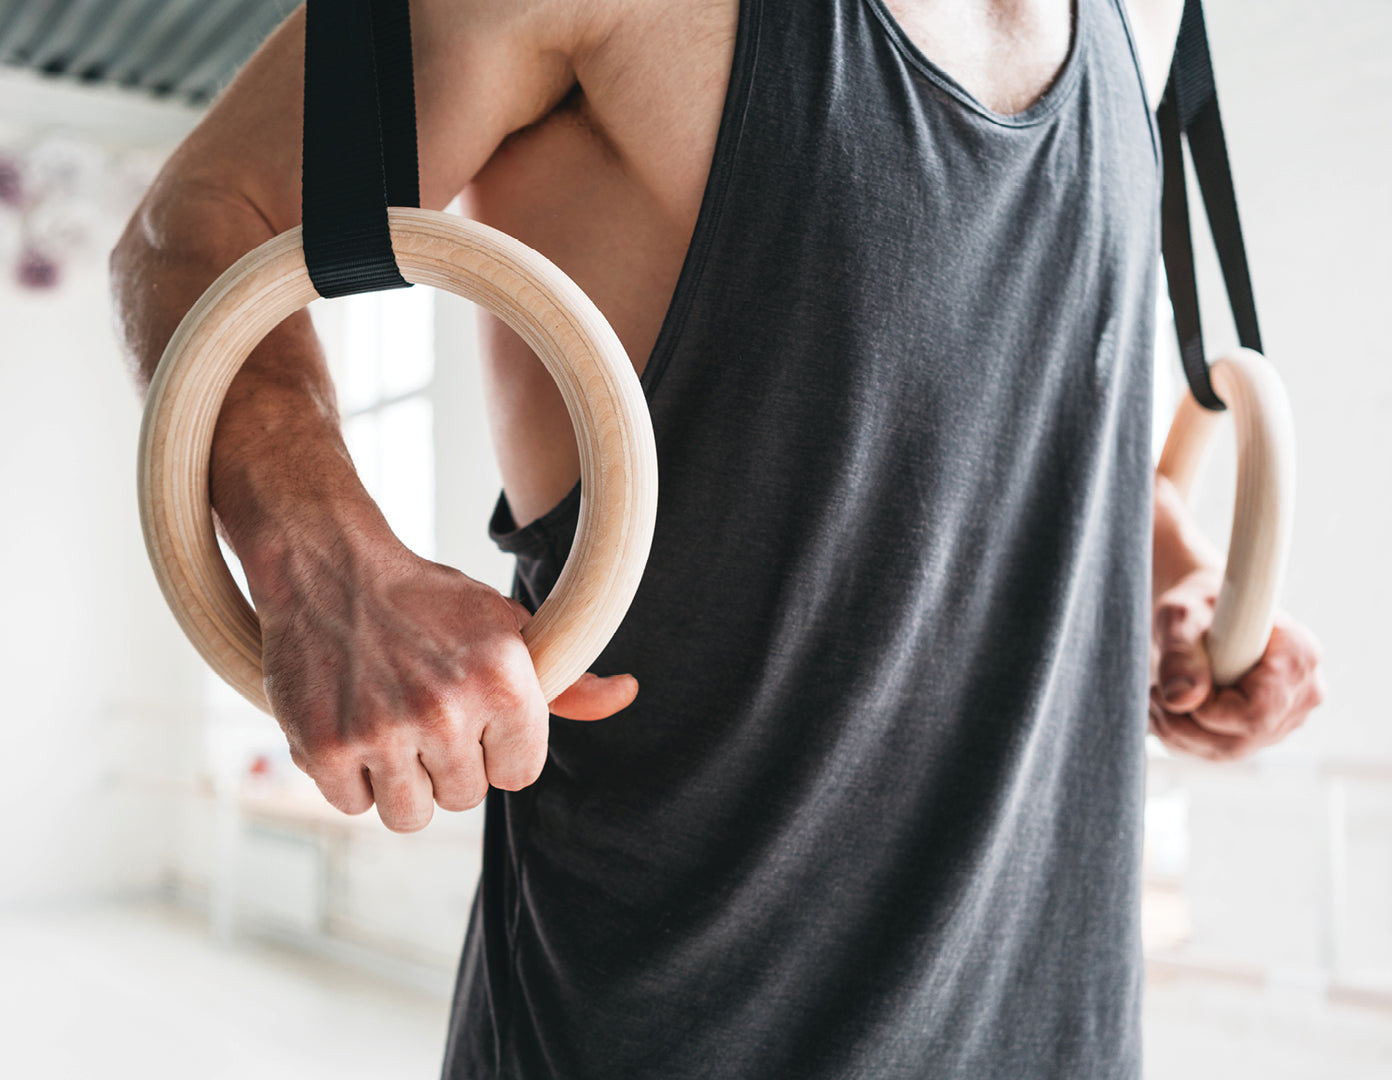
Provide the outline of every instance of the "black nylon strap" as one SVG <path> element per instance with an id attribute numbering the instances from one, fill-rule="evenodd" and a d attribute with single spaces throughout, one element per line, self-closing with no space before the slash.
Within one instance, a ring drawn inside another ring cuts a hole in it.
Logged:
<path id="1" fill-rule="evenodd" d="M 1185 373 L 1194 397 L 1207 408 L 1219 411 L 1225 407 L 1211 386 L 1203 345 L 1181 140 L 1187 138 L 1241 345 L 1258 352 L 1262 350 L 1254 299 L 1221 120 L 1200 0 L 1186 0 L 1167 90 L 1157 113 L 1164 161 L 1164 182 L 1162 198 L 1162 249 Z"/>
<path id="2" fill-rule="evenodd" d="M 420 205 L 412 60 L 408 0 L 308 0 L 306 19 L 302 202 L 303 242 L 309 275 L 318 293 L 326 297 L 409 286 L 398 269 L 392 249 L 386 207 Z"/>

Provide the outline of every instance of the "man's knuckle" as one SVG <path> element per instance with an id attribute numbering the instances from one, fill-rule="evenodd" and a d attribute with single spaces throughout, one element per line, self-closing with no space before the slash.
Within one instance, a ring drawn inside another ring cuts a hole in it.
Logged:
<path id="1" fill-rule="evenodd" d="M 373 797 L 363 782 L 360 771 L 338 771 L 321 770 L 309 774 L 326 800 L 337 809 L 350 815 L 361 813 L 372 805 Z"/>
<path id="2" fill-rule="evenodd" d="M 1287 714 L 1284 710 L 1280 711 L 1274 709 L 1257 714 L 1254 718 L 1251 725 L 1252 734 L 1261 739 L 1266 739 L 1277 734 L 1283 727 L 1287 718 Z"/>
<path id="3" fill-rule="evenodd" d="M 321 791 L 329 803 L 341 812 L 351 816 L 355 816 L 364 812 L 373 805 L 373 799 L 362 794 L 351 792 L 342 788 L 327 789 L 320 785 Z"/>
<path id="4" fill-rule="evenodd" d="M 493 716 L 511 718 L 525 722 L 535 722 L 539 695 L 506 670 L 493 676 L 482 690 L 488 712 Z"/>
<path id="5" fill-rule="evenodd" d="M 523 620 L 520 606 L 517 602 L 497 591 L 491 591 L 487 594 L 488 616 L 506 629 L 510 629 L 515 631 Z"/>
<path id="6" fill-rule="evenodd" d="M 1304 679 L 1302 658 L 1297 654 L 1287 650 L 1269 650 L 1263 658 L 1273 681 L 1295 685 Z"/>
<path id="7" fill-rule="evenodd" d="M 1156 622 L 1156 634 L 1163 651 L 1183 653 L 1187 659 L 1192 660 L 1195 644 L 1201 636 L 1204 629 L 1196 606 L 1185 601 L 1166 605 L 1157 611 Z"/>
<path id="8" fill-rule="evenodd" d="M 320 747 L 301 748 L 292 752 L 292 761 L 307 775 L 322 787 L 326 784 L 335 785 L 340 783 L 345 769 L 333 754 Z"/>
<path id="9" fill-rule="evenodd" d="M 1316 671 L 1311 679 L 1309 687 L 1309 696 L 1312 709 L 1324 703 L 1327 697 L 1327 682 L 1321 672 Z"/>
<path id="10" fill-rule="evenodd" d="M 469 807 L 475 806 L 483 802 L 487 795 L 490 786 L 488 778 L 482 767 L 472 771 L 470 785 L 466 790 L 465 799 Z"/>
<path id="11" fill-rule="evenodd" d="M 516 742 L 490 760 L 487 769 L 487 779 L 492 785 L 504 790 L 515 791 L 528 787 L 538 779 L 546 762 L 547 752 L 545 740 L 528 739 Z"/>
<path id="12" fill-rule="evenodd" d="M 413 811 L 409 813 L 388 815 L 385 811 L 380 812 L 383 823 L 390 831 L 401 834 L 407 834 L 417 832 L 425 828 L 430 822 L 433 816 L 432 811 L 428 808 L 423 811 Z"/>
<path id="13" fill-rule="evenodd" d="M 1155 614 L 1155 622 L 1157 631 L 1161 637 L 1171 637 L 1177 632 L 1177 628 L 1182 627 L 1188 616 L 1187 606 L 1183 602 L 1175 600 L 1167 600 L 1159 605 Z"/>
<path id="14" fill-rule="evenodd" d="M 434 709 L 421 712 L 417 717 L 414 727 L 414 733 L 418 736 L 420 741 L 448 749 L 457 746 L 463 734 L 463 719 L 461 711 L 454 707 L 442 704 Z"/>
<path id="15" fill-rule="evenodd" d="M 1252 694 L 1247 712 L 1247 718 L 1253 734 L 1264 737 L 1275 734 L 1284 724 L 1294 705 L 1296 685 L 1285 675 L 1260 682 Z"/>
<path id="16" fill-rule="evenodd" d="M 311 765 L 310 759 L 302 749 L 294 743 L 290 743 L 288 748 L 290 757 L 292 762 L 299 770 L 307 775 L 310 775 Z"/>
<path id="17" fill-rule="evenodd" d="M 429 823 L 432 815 L 432 803 L 416 798 L 414 792 L 409 790 L 403 791 L 389 790 L 385 795 L 379 794 L 377 801 L 380 816 L 384 824 L 393 831 L 401 833 L 417 831 Z"/>
<path id="18" fill-rule="evenodd" d="M 483 695 L 490 710 L 504 714 L 512 714 L 521 710 L 524 704 L 524 696 L 521 687 L 504 672 L 490 673 L 486 682 L 481 688 Z"/>
<path id="19" fill-rule="evenodd" d="M 410 680 L 408 685 L 402 689 L 400 704 L 392 711 L 393 717 L 409 716 L 418 724 L 446 722 L 458 712 L 460 699 L 467 683 L 467 670 L 461 661 L 444 661 L 428 674 Z"/>
<path id="20" fill-rule="evenodd" d="M 357 774 L 361 767 L 361 748 L 338 739 L 320 741 L 312 750 L 310 756 L 314 771 L 310 774 L 338 775 L 349 773 Z"/>
<path id="21" fill-rule="evenodd" d="M 468 810 L 479 805 L 486 797 L 489 787 L 488 779 L 480 770 L 473 770 L 469 776 L 452 784 L 445 791 L 437 792 L 436 800 L 442 809 L 456 812 Z"/>

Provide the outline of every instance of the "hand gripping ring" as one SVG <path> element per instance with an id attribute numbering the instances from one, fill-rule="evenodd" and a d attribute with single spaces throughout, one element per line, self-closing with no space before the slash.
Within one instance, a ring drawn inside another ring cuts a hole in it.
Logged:
<path id="1" fill-rule="evenodd" d="M 621 342 L 596 307 L 568 277 L 540 254 L 495 229 L 440 212 L 392 207 L 388 215 L 397 262 L 408 281 L 454 291 L 502 317 L 542 359 L 561 390 L 577 436 L 583 489 L 573 550 L 551 595 L 523 631 L 545 698 L 550 702 L 587 670 L 622 621 L 638 586 L 650 547 L 656 515 L 657 469 L 654 437 L 642 390 Z M 223 273 L 185 316 L 163 354 L 150 388 L 141 430 L 138 472 L 140 511 L 147 549 L 163 593 L 187 637 L 218 674 L 256 706 L 270 712 L 264 692 L 260 627 L 255 613 L 236 585 L 217 546 L 210 509 L 208 473 L 213 432 L 226 391 L 248 354 L 279 322 L 317 297 L 305 266 L 299 227 L 258 246 Z"/>
<path id="2" fill-rule="evenodd" d="M 1278 592 L 1284 573 L 1293 518 L 1295 473 L 1295 441 L 1289 402 L 1279 376 L 1263 356 L 1249 349 L 1242 349 L 1210 366 L 1213 386 L 1235 418 L 1238 455 L 1237 489 L 1229 551 L 1207 646 L 1215 686 L 1232 686 L 1261 659 L 1271 632 Z M 1186 393 L 1169 431 L 1157 470 L 1187 496 L 1208 440 L 1221 415 L 1205 409 Z"/>

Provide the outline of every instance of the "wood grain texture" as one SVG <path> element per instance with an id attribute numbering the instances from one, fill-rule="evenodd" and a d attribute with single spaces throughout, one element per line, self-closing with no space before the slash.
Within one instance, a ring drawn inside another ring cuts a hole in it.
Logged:
<path id="1" fill-rule="evenodd" d="M 1207 647 L 1216 685 L 1233 685 L 1261 659 L 1270 635 L 1278 596 L 1285 569 L 1294 514 L 1295 444 L 1290 405 L 1281 380 L 1269 362 L 1257 352 L 1241 349 L 1211 365 L 1211 381 L 1233 417 L 1237 441 L 1238 471 L 1234 515 L 1226 565 Z M 1169 432 L 1158 468 L 1187 497 L 1208 441 L 1223 414 L 1208 412 L 1186 393 Z"/>
<path id="2" fill-rule="evenodd" d="M 652 539 L 657 503 L 657 455 L 644 395 L 626 352 L 602 314 L 572 281 L 539 253 L 485 225 L 428 210 L 393 208 L 388 212 L 397 260 L 407 281 L 448 290 L 478 303 L 503 318 L 538 354 L 559 386 L 578 437 L 582 492 L 575 544 L 554 591 L 523 631 L 546 699 L 551 701 L 587 670 L 622 621 L 640 581 Z M 138 469 L 140 513 L 149 555 L 164 595 L 184 631 L 207 662 L 252 703 L 269 712 L 263 688 L 260 625 L 224 563 L 215 537 L 209 501 L 208 472 L 213 432 L 225 393 L 248 354 L 278 322 L 318 296 L 309 280 L 298 227 L 274 238 L 240 259 L 217 279 L 184 318 L 166 349 L 150 388 L 141 430 Z"/>

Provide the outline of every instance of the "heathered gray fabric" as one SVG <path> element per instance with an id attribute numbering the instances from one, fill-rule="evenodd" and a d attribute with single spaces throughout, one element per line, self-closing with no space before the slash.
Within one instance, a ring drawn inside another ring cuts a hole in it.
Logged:
<path id="1" fill-rule="evenodd" d="M 1158 167 L 1152 128 L 1122 15 L 1113 0 L 1078 0 L 1073 52 L 1055 86 L 1026 113 L 1006 119 L 986 111 L 903 40 L 878 0 L 745 0 L 725 112 L 704 204 L 676 294 L 644 377 L 658 442 L 662 492 L 653 554 L 632 610 L 595 670 L 636 674 L 643 691 L 626 713 L 592 725 L 553 719 L 549 765 L 529 791 L 488 796 L 484 875 L 464 953 L 445 1074 L 449 1077 L 1102 1080 L 1139 1076 L 1139 863 L 1148 640 L 1150 363 L 1157 246 Z M 519 532 L 501 503 L 494 534 L 519 560 L 519 593 L 535 605 L 552 586 L 574 534 L 577 495 Z"/>

